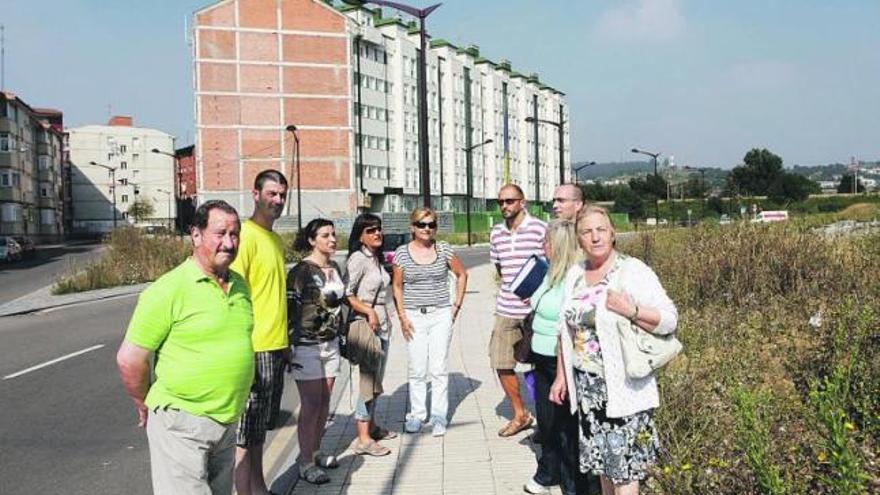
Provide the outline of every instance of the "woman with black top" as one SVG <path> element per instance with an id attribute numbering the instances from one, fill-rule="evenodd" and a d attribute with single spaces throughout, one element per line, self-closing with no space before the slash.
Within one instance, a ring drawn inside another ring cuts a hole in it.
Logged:
<path id="1" fill-rule="evenodd" d="M 334 468 L 339 465 L 334 456 L 322 453 L 319 449 L 324 426 L 328 417 L 330 396 L 340 367 L 340 356 L 337 336 L 342 323 L 342 306 L 345 288 L 340 267 L 331 259 L 336 250 L 336 239 L 334 225 L 330 220 L 318 218 L 311 221 L 298 233 L 294 246 L 299 252 L 309 252 L 299 263 L 290 270 L 287 277 L 288 325 L 290 340 L 294 350 L 292 359 L 293 373 L 298 388 L 301 404 L 298 426 L 298 435 L 300 450 L 300 477 L 313 484 L 322 484 L 330 480 L 323 468 Z"/>

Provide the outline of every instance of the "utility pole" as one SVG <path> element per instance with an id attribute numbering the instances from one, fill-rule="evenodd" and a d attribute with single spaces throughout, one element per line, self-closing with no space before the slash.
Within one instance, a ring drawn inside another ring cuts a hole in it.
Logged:
<path id="1" fill-rule="evenodd" d="M 0 90 L 5 89 L 5 26 L 2 24 L 0 24 Z"/>

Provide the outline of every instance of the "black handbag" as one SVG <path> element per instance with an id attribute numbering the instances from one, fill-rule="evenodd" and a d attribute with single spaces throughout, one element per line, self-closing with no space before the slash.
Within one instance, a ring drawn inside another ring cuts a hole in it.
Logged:
<path id="1" fill-rule="evenodd" d="M 351 361 L 351 354 L 349 347 L 349 330 L 353 322 L 355 322 L 355 316 L 356 312 L 353 308 L 349 308 L 348 317 L 346 321 L 338 335 L 339 352 L 341 357 Z M 371 305 L 371 308 L 375 308 L 378 298 L 379 293 L 382 289 L 381 287 L 377 290 Z"/>
<path id="2" fill-rule="evenodd" d="M 533 326 L 533 322 L 536 311 L 532 310 L 523 321 L 521 331 L 523 337 L 514 344 L 514 357 L 516 361 L 525 364 L 533 364 L 531 348 L 534 333 Z M 543 297 L 550 289 L 548 289 L 541 294 L 535 307 L 539 307 L 540 302 Z"/>

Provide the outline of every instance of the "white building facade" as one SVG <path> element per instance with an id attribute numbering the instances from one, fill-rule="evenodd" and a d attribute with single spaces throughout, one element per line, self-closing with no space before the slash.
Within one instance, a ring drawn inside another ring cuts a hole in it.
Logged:
<path id="1" fill-rule="evenodd" d="M 68 129 L 73 219 L 72 228 L 75 233 L 101 233 L 110 231 L 116 226 L 132 225 L 143 226 L 173 226 L 176 215 L 174 159 L 174 137 L 159 130 L 131 126 L 131 119 L 114 117 L 109 125 L 90 125 Z M 137 202 L 145 202 L 152 206 L 152 214 L 136 222 L 132 208 Z"/>

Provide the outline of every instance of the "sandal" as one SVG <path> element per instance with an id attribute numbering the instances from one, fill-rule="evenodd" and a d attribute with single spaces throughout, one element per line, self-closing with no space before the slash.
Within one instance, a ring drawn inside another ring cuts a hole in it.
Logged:
<path id="1" fill-rule="evenodd" d="M 339 467 L 339 463 L 335 455 L 330 454 L 326 454 L 320 451 L 316 451 L 313 456 L 313 460 L 315 465 L 319 467 L 324 468 L 334 469 Z"/>
<path id="2" fill-rule="evenodd" d="M 325 471 L 313 463 L 309 463 L 308 465 L 300 468 L 300 478 L 303 479 L 311 484 L 318 485 L 328 483 L 330 478 Z"/>
<path id="3" fill-rule="evenodd" d="M 497 434 L 501 437 L 511 437 L 532 426 L 534 419 L 530 414 L 520 421 L 512 420 L 499 430 Z"/>
<path id="4" fill-rule="evenodd" d="M 377 425 L 370 433 L 371 438 L 376 441 L 385 440 L 390 440 L 398 437 L 398 433 L 378 426 Z"/>
<path id="5" fill-rule="evenodd" d="M 365 444 L 361 443 L 356 437 L 351 446 L 352 451 L 357 455 L 367 455 L 379 457 L 387 455 L 391 453 L 390 449 L 380 444 L 375 440 L 371 440 Z"/>

